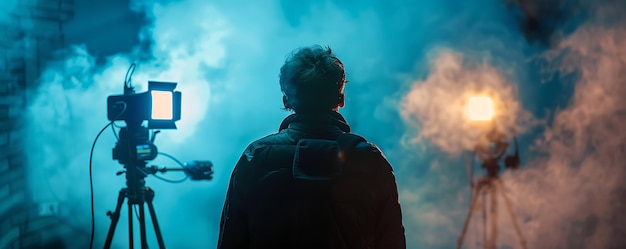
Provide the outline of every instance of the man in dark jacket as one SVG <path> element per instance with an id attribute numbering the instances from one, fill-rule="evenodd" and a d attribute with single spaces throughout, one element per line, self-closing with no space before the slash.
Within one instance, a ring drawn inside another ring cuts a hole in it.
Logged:
<path id="1" fill-rule="evenodd" d="M 296 50 L 280 69 L 280 85 L 283 92 L 283 102 L 286 109 L 296 111 L 282 122 L 278 133 L 264 137 L 250 144 L 243 153 L 233 171 L 222 215 L 218 249 L 259 248 L 365 248 L 388 249 L 405 248 L 405 236 L 395 177 L 391 166 L 379 149 L 362 137 L 350 133 L 350 128 L 338 110 L 344 103 L 345 72 L 342 62 L 327 48 L 312 46 Z"/>

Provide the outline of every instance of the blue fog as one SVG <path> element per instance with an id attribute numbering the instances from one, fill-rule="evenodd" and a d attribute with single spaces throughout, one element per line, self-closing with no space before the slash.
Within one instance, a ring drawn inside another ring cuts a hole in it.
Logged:
<path id="1" fill-rule="evenodd" d="M 625 9 L 621 1 L 514 1 L 481 0 L 471 1 L 436 0 L 410 1 L 160 1 L 131 1 L 112 1 L 108 4 L 77 2 L 76 18 L 66 25 L 68 49 L 58 53 L 57 60 L 48 63 L 36 89 L 32 89 L 27 116 L 30 181 L 35 201 L 59 201 L 61 214 L 70 225 L 81 228 L 88 237 L 90 226 L 89 185 L 89 148 L 98 131 L 106 124 L 106 97 L 121 93 L 125 72 L 131 63 L 138 63 L 132 81 L 139 91 L 145 91 L 148 80 L 177 81 L 183 94 L 183 114 L 177 130 L 165 130 L 155 139 L 159 150 L 170 154 L 182 161 L 211 160 L 216 167 L 213 181 L 168 184 L 150 176 L 145 180 L 156 192 L 154 203 L 166 244 L 172 248 L 204 248 L 216 246 L 220 215 L 230 174 L 241 152 L 249 142 L 276 131 L 282 119 L 290 113 L 283 111 L 277 73 L 287 55 L 295 48 L 314 44 L 329 45 L 347 67 L 346 107 L 340 111 L 356 131 L 383 149 L 396 172 L 409 248 L 454 248 L 467 211 L 469 187 L 462 154 L 470 147 L 474 132 L 461 122 L 459 100 L 465 93 L 490 89 L 501 102 L 509 107 L 501 123 L 519 130 L 522 170 L 502 174 L 529 248 L 617 248 L 626 244 L 622 235 L 626 229 L 623 217 L 625 185 L 616 179 L 626 176 L 622 166 L 626 145 L 623 124 L 626 105 L 619 99 L 625 94 L 624 75 L 626 56 L 620 42 L 626 37 L 625 21 L 617 13 Z M 123 176 L 114 175 L 123 167 L 110 157 L 116 138 L 107 130 L 96 145 L 93 168 L 96 222 L 95 246 L 103 244 L 110 221 L 105 212 L 114 209 L 119 189 L 126 185 Z M 510 222 L 501 212 L 499 247 L 520 248 Z M 128 246 L 127 218 L 124 210 L 113 241 L 116 249 Z M 468 248 L 481 248 L 481 233 L 471 226 L 466 240 Z M 160 157 L 149 164 L 175 167 L 173 161 Z M 147 229 L 150 246 L 157 246 L 153 229 Z M 159 176 L 170 179 L 183 178 L 182 174 L 168 172 Z M 537 25 L 528 24 L 529 16 L 535 18 Z"/>

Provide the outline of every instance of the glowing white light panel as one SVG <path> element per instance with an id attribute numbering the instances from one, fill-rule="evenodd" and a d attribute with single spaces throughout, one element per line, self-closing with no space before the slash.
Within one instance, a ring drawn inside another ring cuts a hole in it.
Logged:
<path id="1" fill-rule="evenodd" d="M 168 91 L 155 91 L 151 91 L 152 103 L 152 111 L 151 118 L 154 120 L 173 120 L 173 96 L 172 92 Z"/>

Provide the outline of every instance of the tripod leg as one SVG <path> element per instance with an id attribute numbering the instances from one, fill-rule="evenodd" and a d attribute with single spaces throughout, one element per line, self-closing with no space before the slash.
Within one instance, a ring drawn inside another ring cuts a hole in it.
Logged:
<path id="1" fill-rule="evenodd" d="M 128 215 L 129 221 L 128 219 L 129 235 L 129 249 L 133 249 L 134 245 L 133 230 L 133 219 L 132 221 L 133 214 L 132 210 L 133 206 L 133 203 L 132 205 L 130 199 L 128 202 Z"/>
<path id="2" fill-rule="evenodd" d="M 159 248 L 164 249 L 165 249 L 165 247 L 160 229 L 156 215 L 152 201 L 153 201 L 154 196 L 154 192 L 152 189 L 148 188 L 146 190 L 146 200 L 149 210 L 151 217 L 152 222 L 154 227 L 157 238 L 158 244 L 159 244 Z"/>
<path id="3" fill-rule="evenodd" d="M 459 249 L 463 246 L 464 237 L 467 231 L 468 226 L 470 222 L 472 213 L 476 206 L 478 201 L 478 197 L 482 191 L 482 185 L 478 185 L 475 192 L 472 196 L 472 199 L 470 204 L 470 208 L 467 215 L 463 228 L 462 232 L 458 239 L 457 244 L 457 249 Z"/>
<path id="4" fill-rule="evenodd" d="M 496 191 L 497 189 L 495 185 L 493 184 L 493 180 L 491 180 L 490 183 L 490 190 L 489 188 L 490 196 L 490 221 L 490 228 L 491 228 L 489 241 L 488 239 L 487 241 L 486 248 L 491 249 L 495 249 L 496 247 L 496 243 L 498 234 L 497 219 L 497 195 Z"/>
<path id="5" fill-rule="evenodd" d="M 109 249 L 111 245 L 112 239 L 113 238 L 117 223 L 118 223 L 120 215 L 121 207 L 125 198 L 127 191 L 126 189 L 122 189 L 119 193 L 115 211 L 112 213 L 108 213 L 111 219 L 111 223 L 108 232 L 104 247 L 105 249 Z"/>
<path id="6" fill-rule="evenodd" d="M 516 218 L 513 213 L 510 201 L 504 192 L 504 188 L 499 178 L 496 182 L 496 183 L 500 189 L 500 193 L 505 202 L 506 207 L 509 214 L 513 223 L 514 227 L 518 237 L 520 240 L 521 245 L 523 249 L 526 249 L 526 242 L 522 234 L 517 222 Z"/>
<path id="7" fill-rule="evenodd" d="M 487 216 L 487 193 L 485 192 L 481 195 L 483 204 L 481 209 L 482 213 L 483 221 L 483 239 L 482 244 L 483 242 L 483 248 L 486 248 L 486 244 L 488 239 L 487 226 L 487 221 L 488 223 Z"/>
<path id="8" fill-rule="evenodd" d="M 146 249 L 148 248 L 146 234 L 145 215 L 145 208 L 143 204 L 144 203 L 140 204 L 139 205 L 139 213 L 140 231 L 141 247 L 142 249 Z"/>

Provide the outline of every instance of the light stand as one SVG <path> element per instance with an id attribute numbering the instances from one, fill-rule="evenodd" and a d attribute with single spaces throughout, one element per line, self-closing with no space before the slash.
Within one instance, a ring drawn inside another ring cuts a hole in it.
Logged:
<path id="1" fill-rule="evenodd" d="M 110 248 L 116 226 L 120 216 L 121 207 L 124 199 L 128 199 L 128 213 L 129 247 L 131 249 L 134 247 L 133 231 L 133 207 L 139 206 L 139 217 L 141 248 L 144 249 L 148 248 L 146 237 L 146 231 L 144 203 L 147 203 L 159 246 L 160 249 L 165 247 L 152 202 L 155 194 L 151 188 L 145 186 L 145 181 L 144 179 L 147 175 L 146 160 L 154 159 L 156 155 L 156 148 L 151 141 L 148 141 L 148 129 L 142 126 L 140 121 L 127 121 L 127 126 L 120 129 L 120 138 L 113 150 L 113 158 L 117 160 L 124 165 L 126 176 L 126 188 L 122 188 L 119 193 L 116 208 L 114 212 L 109 211 L 107 214 L 111 219 L 111 223 L 108 232 L 104 247 L 106 249 Z"/>
<path id="2" fill-rule="evenodd" d="M 470 206 L 463 228 L 462 232 L 457 241 L 457 249 L 462 247 L 465 235 L 473 213 L 475 212 L 478 206 L 479 198 L 482 198 L 481 212 L 483 217 L 483 232 L 484 236 L 483 241 L 485 249 L 495 249 L 498 233 L 497 219 L 498 211 L 498 193 L 504 201 L 506 206 L 506 210 L 509 214 L 520 242 L 522 248 L 526 249 L 526 242 L 522 234 L 512 210 L 509 198 L 505 194 L 503 185 L 499 175 L 500 168 L 499 161 L 506 151 L 508 147 L 505 135 L 494 128 L 489 132 L 485 134 L 477 144 L 474 151 L 483 161 L 482 166 L 486 171 L 486 176 L 482 177 L 477 180 L 477 184 L 471 184 L 472 188 L 472 194 Z M 505 157 L 505 165 L 507 168 L 516 169 L 520 166 L 517 144 L 517 140 L 514 136 L 515 146 L 515 155 Z M 487 202 L 489 199 L 489 212 L 487 212 Z M 489 232 L 487 227 L 489 224 Z"/>

